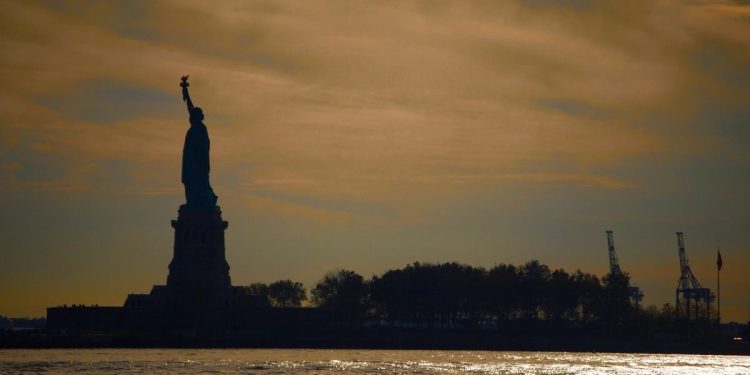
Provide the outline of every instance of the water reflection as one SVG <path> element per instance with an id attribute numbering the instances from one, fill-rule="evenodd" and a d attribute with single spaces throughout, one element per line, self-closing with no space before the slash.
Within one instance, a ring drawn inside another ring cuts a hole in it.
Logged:
<path id="1" fill-rule="evenodd" d="M 0 350 L 0 373 L 15 373 L 22 372 L 54 374 L 59 373 L 148 373 L 159 374 L 174 373 L 195 374 L 209 372 L 223 374 L 288 374 L 310 372 L 321 374 L 364 373 L 412 373 L 426 374 L 449 373 L 498 374 L 684 374 L 692 373 L 719 374 L 750 374 L 750 357 L 736 356 L 593 353 L 442 351 L 366 350 L 287 350 L 253 349 L 232 350 L 98 349 L 94 350 L 80 349 L 76 350 Z"/>

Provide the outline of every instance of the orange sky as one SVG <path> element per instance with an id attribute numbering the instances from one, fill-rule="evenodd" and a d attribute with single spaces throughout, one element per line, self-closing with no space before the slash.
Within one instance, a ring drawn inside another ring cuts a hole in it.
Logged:
<path id="1" fill-rule="evenodd" d="M 76 303 L 120 305 L 128 292 L 144 292 L 165 280 L 171 252 L 170 222 L 183 198 L 179 175 L 180 156 L 187 121 L 178 87 L 180 75 L 190 74 L 193 100 L 204 109 L 211 139 L 212 183 L 229 225 L 226 248 L 234 284 L 290 278 L 310 286 L 329 269 L 343 266 L 368 276 L 415 261 L 454 261 L 488 267 L 500 262 L 520 263 L 535 258 L 554 267 L 604 274 L 608 268 L 604 230 L 613 229 L 622 267 L 646 293 L 645 304 L 672 302 L 679 272 L 674 232 L 683 230 L 693 270 L 705 286 L 715 288 L 715 249 L 723 247 L 722 310 L 725 320 L 750 320 L 750 246 L 748 242 L 750 171 L 750 7 L 741 1 L 607 2 L 591 1 L 321 2 L 177 1 L 5 2 L 0 10 L 0 116 L 0 259 L 0 315 L 43 315 L 45 306 Z"/>

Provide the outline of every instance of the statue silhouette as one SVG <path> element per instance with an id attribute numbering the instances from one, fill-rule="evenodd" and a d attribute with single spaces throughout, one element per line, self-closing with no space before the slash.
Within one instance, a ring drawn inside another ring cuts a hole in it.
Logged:
<path id="1" fill-rule="evenodd" d="M 190 127 L 187 132 L 184 143 L 182 165 L 182 183 L 184 184 L 187 208 L 216 210 L 217 197 L 210 186 L 209 177 L 210 167 L 209 156 L 210 142 L 206 126 L 203 123 L 204 115 L 202 109 L 193 105 L 188 92 L 188 76 L 182 76 L 181 83 L 183 99 L 187 105 L 189 116 Z"/>

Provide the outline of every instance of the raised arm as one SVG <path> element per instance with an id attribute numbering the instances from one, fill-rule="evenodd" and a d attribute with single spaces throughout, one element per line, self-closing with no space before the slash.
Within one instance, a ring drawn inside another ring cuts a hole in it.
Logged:
<path id="1" fill-rule="evenodd" d="M 186 75 L 181 77 L 181 83 L 180 85 L 182 88 L 183 101 L 185 101 L 187 106 L 188 112 L 192 113 L 194 106 L 190 98 L 188 90 L 189 84 L 187 81 L 189 76 L 190 75 Z"/>

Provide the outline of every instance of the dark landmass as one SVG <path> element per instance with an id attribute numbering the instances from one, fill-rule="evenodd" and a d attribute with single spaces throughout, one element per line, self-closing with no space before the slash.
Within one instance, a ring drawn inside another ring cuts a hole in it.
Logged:
<path id="1" fill-rule="evenodd" d="M 88 334 L 76 336 L 58 336 L 39 331 L 9 332 L 0 341 L 0 348 L 301 348 L 352 349 L 464 350 L 541 351 L 602 352 L 748 355 L 750 355 L 750 347 L 746 341 L 740 343 L 724 340 L 682 339 L 671 337 L 645 338 L 614 338 L 607 335 L 587 335 L 571 333 L 552 336 L 525 336 L 505 335 L 493 332 L 456 330 L 440 331 L 413 329 L 362 328 L 354 330 L 343 329 L 317 333 L 278 334 L 269 332 L 241 337 L 226 336 L 222 337 L 203 336 L 199 337 L 131 336 Z"/>
<path id="2" fill-rule="evenodd" d="M 88 347 L 154 348 L 159 347 L 222 348 L 326 348 L 491 350 L 729 354 L 750 355 L 748 325 L 734 323 L 718 326 L 714 320 L 679 318 L 673 305 L 641 307 L 630 297 L 628 274 L 597 276 L 578 271 L 570 274 L 561 269 L 553 271 L 536 260 L 520 266 L 500 264 L 489 270 L 455 263 L 433 264 L 416 263 L 366 279 L 352 271 L 340 270 L 327 273 L 311 291 L 312 307 L 300 307 L 308 295 L 301 283 L 283 280 L 270 284 L 257 283 L 244 287 L 232 287 L 230 304 L 222 309 L 211 304 L 212 311 L 181 305 L 174 308 L 152 302 L 151 295 L 130 295 L 124 307 L 103 307 L 78 305 L 49 308 L 46 329 L 6 331 L 0 334 L 0 346 L 21 348 Z"/>

